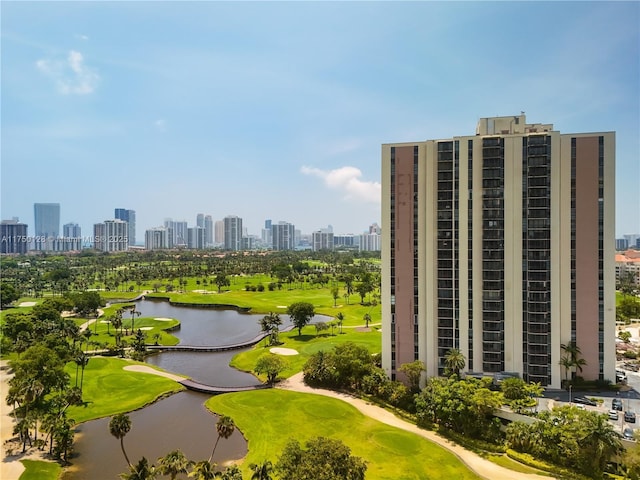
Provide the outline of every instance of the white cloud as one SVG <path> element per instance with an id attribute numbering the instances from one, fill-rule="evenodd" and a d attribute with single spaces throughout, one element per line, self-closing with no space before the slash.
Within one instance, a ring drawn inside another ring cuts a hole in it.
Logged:
<path id="1" fill-rule="evenodd" d="M 77 39 L 85 41 L 89 40 L 89 37 L 87 35 L 81 34 L 76 34 L 73 36 Z"/>
<path id="2" fill-rule="evenodd" d="M 312 175 L 323 179 L 326 186 L 331 189 L 343 191 L 345 195 L 344 199 L 354 199 L 374 203 L 380 203 L 381 191 L 381 186 L 379 182 L 365 181 L 361 180 L 362 171 L 355 167 L 347 166 L 332 170 L 327 171 L 311 167 L 302 166 L 301 172 L 306 175 Z"/>
<path id="3" fill-rule="evenodd" d="M 92 93 L 95 89 L 100 79 L 99 75 L 92 69 L 85 65 L 82 53 L 71 49 L 68 54 L 66 60 L 46 59 L 41 59 L 36 62 L 37 68 L 48 77 L 55 81 L 58 91 L 65 95 L 73 94 L 78 95 L 84 95 Z"/>

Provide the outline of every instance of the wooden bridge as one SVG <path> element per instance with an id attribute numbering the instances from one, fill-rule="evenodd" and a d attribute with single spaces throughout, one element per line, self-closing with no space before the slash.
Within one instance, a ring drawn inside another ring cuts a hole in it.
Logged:
<path id="1" fill-rule="evenodd" d="M 185 386 L 187 389 L 203 393 L 211 394 L 215 395 L 216 394 L 228 393 L 245 391 L 249 391 L 270 388 L 270 385 L 264 384 L 259 384 L 248 386 L 231 387 L 213 386 L 204 384 L 187 379 L 179 381 L 179 383 Z"/>
<path id="2" fill-rule="evenodd" d="M 242 342 L 233 344 L 221 345 L 198 346 L 192 345 L 182 345 L 182 344 L 170 346 L 162 345 L 146 345 L 147 350 L 156 351 L 182 351 L 205 352 L 217 352 L 242 349 L 244 348 L 251 347 L 267 337 L 270 333 L 262 332 L 255 337 L 249 340 Z M 291 325 L 279 331 L 282 332 L 286 332 L 291 330 L 295 327 Z"/>

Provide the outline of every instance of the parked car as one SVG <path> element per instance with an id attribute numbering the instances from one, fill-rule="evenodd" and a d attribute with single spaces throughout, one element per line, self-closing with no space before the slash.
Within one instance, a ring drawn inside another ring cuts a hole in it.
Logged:
<path id="1" fill-rule="evenodd" d="M 610 420 L 618 420 L 619 416 L 618 411 L 614 409 L 610 410 L 609 409 L 608 415 Z"/>
<path id="2" fill-rule="evenodd" d="M 613 398 L 612 401 L 612 409 L 614 410 L 621 411 L 623 410 L 623 406 L 622 401 L 620 398 Z"/>
<path id="3" fill-rule="evenodd" d="M 625 427 L 623 431 L 623 438 L 629 440 L 634 440 L 634 431 L 629 427 Z"/>
<path id="4" fill-rule="evenodd" d="M 631 411 L 626 411 L 624 414 L 624 421 L 630 423 L 635 423 L 636 421 L 636 416 L 635 412 Z"/>
<path id="5" fill-rule="evenodd" d="M 575 397 L 573 400 L 575 403 L 592 406 L 597 406 L 598 404 L 594 401 L 586 397 Z"/>

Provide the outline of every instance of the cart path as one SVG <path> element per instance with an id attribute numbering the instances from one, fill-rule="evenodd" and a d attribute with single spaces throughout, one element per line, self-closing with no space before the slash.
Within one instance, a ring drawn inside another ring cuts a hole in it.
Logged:
<path id="1" fill-rule="evenodd" d="M 299 392 L 322 395 L 342 400 L 354 406 L 363 414 L 388 425 L 414 433 L 435 443 L 453 453 L 468 467 L 478 475 L 488 480 L 541 480 L 546 479 L 551 480 L 555 477 L 521 473 L 500 466 L 431 431 L 422 429 L 413 424 L 399 418 L 387 410 L 350 395 L 330 390 L 308 387 L 303 381 L 303 373 L 301 372 L 278 384 L 277 388 Z"/>

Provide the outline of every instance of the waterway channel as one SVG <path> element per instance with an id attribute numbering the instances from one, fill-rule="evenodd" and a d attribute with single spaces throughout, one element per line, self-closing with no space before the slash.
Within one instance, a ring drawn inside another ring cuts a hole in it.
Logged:
<path id="1" fill-rule="evenodd" d="M 172 450 L 179 449 L 190 459 L 197 461 L 208 458 L 217 436 L 215 428 L 217 418 L 202 405 L 210 396 L 185 390 L 130 414 L 132 429 L 125 438 L 125 446 L 132 464 L 144 456 L 152 463 Z M 165 301 L 142 300 L 136 303 L 136 309 L 141 312 L 141 317 L 172 318 L 180 319 L 181 327 L 172 333 L 180 339 L 180 345 L 225 345 L 247 341 L 260 333 L 259 321 L 263 315 L 255 315 L 226 310 L 174 306 Z M 74 447 L 76 455 L 72 461 L 73 465 L 64 476 L 64 480 L 105 479 L 117 479 L 119 474 L 127 471 L 127 465 L 121 451 L 119 441 L 109 434 L 108 424 L 111 418 L 105 418 L 84 423 L 78 427 L 78 433 Z M 219 386 L 246 386 L 261 383 L 252 375 L 229 367 L 229 361 L 240 350 L 219 352 L 166 352 L 148 356 L 147 362 L 169 371 L 186 375 L 199 382 Z M 220 465 L 245 457 L 247 450 L 246 441 L 240 432 L 236 432 L 228 439 L 220 442 L 213 460 Z M 288 317 L 282 314 L 283 321 L 288 325 Z"/>

